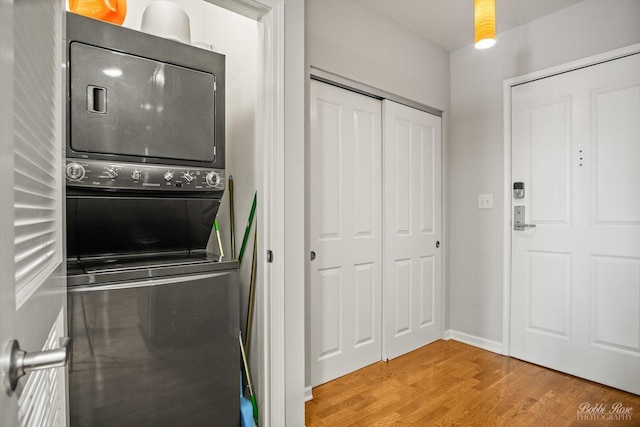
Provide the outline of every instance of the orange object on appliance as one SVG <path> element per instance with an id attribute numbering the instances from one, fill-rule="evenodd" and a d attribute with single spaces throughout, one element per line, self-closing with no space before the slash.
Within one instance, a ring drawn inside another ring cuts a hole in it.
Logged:
<path id="1" fill-rule="evenodd" d="M 104 21 L 119 25 L 123 23 L 126 15 L 127 7 L 127 0 L 69 0 L 69 8 L 71 12 Z"/>

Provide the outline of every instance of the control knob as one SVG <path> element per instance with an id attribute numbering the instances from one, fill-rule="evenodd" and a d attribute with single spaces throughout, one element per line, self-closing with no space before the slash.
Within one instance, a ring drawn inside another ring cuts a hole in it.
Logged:
<path id="1" fill-rule="evenodd" d="M 81 180 L 85 175 L 85 170 L 83 166 L 78 163 L 74 162 L 67 164 L 66 170 L 66 174 L 69 179 L 74 180 Z"/>
<path id="2" fill-rule="evenodd" d="M 210 171 L 206 176 L 206 182 L 209 186 L 213 186 L 214 187 L 219 185 L 220 181 L 220 176 L 216 172 Z"/>
<path id="3" fill-rule="evenodd" d="M 118 177 L 118 173 L 116 169 L 112 167 L 110 167 L 106 169 L 106 172 L 107 176 L 113 179 L 117 178 Z"/>
<path id="4" fill-rule="evenodd" d="M 170 182 L 173 178 L 174 177 L 174 173 L 170 171 L 166 171 L 164 175 L 164 178 L 166 182 Z"/>
<path id="5" fill-rule="evenodd" d="M 185 172 L 182 174 L 182 178 L 188 183 L 191 183 L 194 179 L 194 178 L 189 172 Z"/>

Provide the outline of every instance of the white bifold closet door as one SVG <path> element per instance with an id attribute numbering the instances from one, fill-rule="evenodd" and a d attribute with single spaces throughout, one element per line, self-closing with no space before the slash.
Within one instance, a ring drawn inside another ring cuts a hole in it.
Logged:
<path id="1" fill-rule="evenodd" d="M 65 333 L 66 294 L 63 209 L 64 186 L 63 181 L 63 67 L 64 3 L 60 1 L 40 0 L 0 1 L 0 139 L 0 312 L 0 365 L 3 376 L 9 356 L 7 346 L 10 340 L 17 340 L 21 348 L 29 353 L 58 348 Z M 0 426 L 48 426 L 61 427 L 67 424 L 67 399 L 65 367 L 30 372 L 19 380 L 16 389 L 10 393 L 0 392 Z"/>
<path id="2" fill-rule="evenodd" d="M 442 338 L 441 281 L 441 118 L 385 99 L 383 103 L 384 125 L 384 157 L 383 288 L 383 359 L 391 359 Z"/>
<path id="3" fill-rule="evenodd" d="M 317 257 L 311 263 L 311 372 L 313 387 L 375 362 L 381 360 L 381 279 L 382 275 L 381 194 L 382 177 L 381 162 L 381 104 L 379 100 L 315 81 L 311 81 L 311 96 L 310 229 L 311 246 Z"/>
<path id="4" fill-rule="evenodd" d="M 381 360 L 393 358 L 441 338 L 441 260 L 439 247 L 441 202 L 440 183 L 440 118 L 390 101 L 384 101 L 316 81 L 311 81 L 310 209 L 310 243 L 314 258 L 310 263 L 310 315 L 311 381 L 313 387 Z"/>

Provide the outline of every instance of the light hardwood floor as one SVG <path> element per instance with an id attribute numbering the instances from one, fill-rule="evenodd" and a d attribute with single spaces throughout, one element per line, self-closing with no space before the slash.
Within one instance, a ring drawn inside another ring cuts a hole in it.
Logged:
<path id="1" fill-rule="evenodd" d="M 456 425 L 463 426 L 640 426 L 640 396 L 634 395 L 515 359 L 503 356 L 454 341 L 438 341 L 432 344 L 388 362 L 380 362 L 312 389 L 314 399 L 306 403 L 306 427 L 335 426 L 391 426 L 395 425 L 444 426 Z M 602 409 L 604 414 L 591 414 L 592 420 L 579 420 L 577 412 L 584 403 L 595 409 Z M 617 415 L 624 420 L 612 420 L 615 416 L 608 415 L 616 403 L 631 412 L 630 416 Z"/>

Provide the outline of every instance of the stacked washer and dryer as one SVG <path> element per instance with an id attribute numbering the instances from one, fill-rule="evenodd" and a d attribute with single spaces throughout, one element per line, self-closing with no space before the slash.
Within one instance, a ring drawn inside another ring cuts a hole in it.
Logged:
<path id="1" fill-rule="evenodd" d="M 239 425 L 239 377 L 237 260 L 227 260 L 206 251 L 225 186 L 224 89 L 225 56 L 170 40 L 72 14 L 67 14 L 67 87 L 66 208 L 69 320 L 72 348 L 69 371 L 70 420 L 72 425 Z"/>

